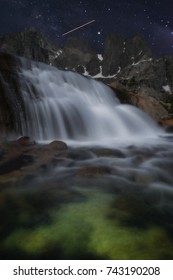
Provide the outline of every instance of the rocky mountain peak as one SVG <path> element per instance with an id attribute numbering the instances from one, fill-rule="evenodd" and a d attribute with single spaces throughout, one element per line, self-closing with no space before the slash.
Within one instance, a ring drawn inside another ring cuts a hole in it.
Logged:
<path id="1" fill-rule="evenodd" d="M 116 33 L 112 33 L 107 36 L 105 43 L 103 58 L 103 75 L 106 76 L 116 74 L 119 69 L 127 66 L 135 61 L 136 62 L 143 58 L 149 57 L 153 56 L 147 45 L 146 42 L 143 37 L 139 34 L 127 39 L 123 38 L 123 37 Z"/>
<path id="2" fill-rule="evenodd" d="M 39 32 L 33 27 L 26 29 L 22 32 L 5 35 L 0 36 L 0 51 L 7 53 L 25 57 L 26 58 L 46 63 L 50 63 L 52 55 L 56 52 L 57 48 L 51 43 L 49 41 L 43 34 Z"/>
<path id="3" fill-rule="evenodd" d="M 99 71 L 100 70 L 99 65 L 99 60 L 95 50 L 90 47 L 87 43 L 77 38 L 71 37 L 67 40 L 67 41 L 62 51 L 61 55 L 58 56 L 54 62 L 54 65 L 58 67 L 58 68 L 71 70 L 83 73 L 86 71 L 91 75 L 96 75 Z"/>

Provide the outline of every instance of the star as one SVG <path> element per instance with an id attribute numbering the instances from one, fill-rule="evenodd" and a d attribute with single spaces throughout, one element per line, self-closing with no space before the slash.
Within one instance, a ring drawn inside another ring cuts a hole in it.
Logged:
<path id="1" fill-rule="evenodd" d="M 172 53 L 172 49 L 170 43 L 166 42 L 162 44 L 165 38 L 165 34 L 169 35 L 169 39 L 172 39 L 173 31 L 173 24 L 171 14 L 171 0 L 166 6 L 166 1 L 156 0 L 152 1 L 146 0 L 120 1 L 106 0 L 92 1 L 94 0 L 57 1 L 53 0 L 49 1 L 45 0 L 0 0 L 3 4 L 0 10 L 0 17 L 3 23 L 0 26 L 0 34 L 10 33 L 14 31 L 21 31 L 30 25 L 49 36 L 51 40 L 55 41 L 55 44 L 63 46 L 67 38 L 58 37 L 61 39 L 56 40 L 56 32 L 61 35 L 64 32 L 84 24 L 88 22 L 94 18 L 96 21 L 95 25 L 97 29 L 87 28 L 88 32 L 76 31 L 75 36 L 81 35 L 90 45 L 90 42 L 94 42 L 94 47 L 100 52 L 104 50 L 101 48 L 101 41 L 105 39 L 108 33 L 115 32 L 126 37 L 140 33 L 145 37 L 150 45 L 152 45 L 152 38 L 156 33 L 157 37 L 153 51 L 159 54 L 162 52 Z M 58 2 L 62 2 L 62 5 L 58 6 Z M 100 43 L 96 43 L 99 38 Z M 53 27 L 57 26 L 57 30 Z M 76 3 L 74 9 L 74 2 Z"/>

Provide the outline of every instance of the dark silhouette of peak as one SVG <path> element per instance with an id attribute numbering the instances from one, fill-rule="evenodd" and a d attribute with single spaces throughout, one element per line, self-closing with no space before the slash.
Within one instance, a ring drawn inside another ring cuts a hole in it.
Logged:
<path id="1" fill-rule="evenodd" d="M 46 63 L 50 63 L 50 58 L 57 50 L 57 48 L 51 43 L 49 41 L 43 34 L 36 30 L 36 28 L 32 27 L 27 29 L 26 29 L 22 32 L 3 35 L 0 38 L 0 50 L 3 52 L 12 54 L 25 57 L 29 59 L 30 59 Z"/>

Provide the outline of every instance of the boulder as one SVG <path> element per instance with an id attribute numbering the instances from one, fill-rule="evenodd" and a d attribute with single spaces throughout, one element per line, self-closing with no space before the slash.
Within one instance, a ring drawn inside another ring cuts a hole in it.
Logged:
<path id="1" fill-rule="evenodd" d="M 166 127 L 165 131 L 168 133 L 173 133 L 173 119 L 172 121 L 172 125 L 171 125 L 167 127 Z"/>
<path id="2" fill-rule="evenodd" d="M 155 121 L 159 122 L 160 120 L 169 116 L 169 114 L 168 112 L 162 104 L 161 102 L 160 102 L 155 98 L 151 96 L 147 96 L 140 93 L 135 93 L 128 91 L 129 89 L 117 82 L 114 82 L 110 84 L 110 87 L 115 90 L 115 92 L 118 98 L 120 99 L 121 103 L 130 104 L 135 106 L 142 110 L 152 117 Z"/>
<path id="3" fill-rule="evenodd" d="M 145 96 L 138 94 L 132 94 L 131 92 L 131 104 L 135 105 L 137 107 L 145 112 L 153 118 L 157 122 L 164 117 L 168 116 L 168 112 L 167 111 L 159 101 L 158 101 L 154 98 L 150 96 Z"/>
<path id="4" fill-rule="evenodd" d="M 97 167 L 92 166 L 88 167 L 84 167 L 78 170 L 76 174 L 77 176 L 88 177 L 98 176 L 102 175 L 102 176 L 104 175 L 111 174 L 111 168 L 105 167 L 101 166 L 103 167 Z"/>
<path id="5" fill-rule="evenodd" d="M 47 147 L 54 150 L 62 150 L 67 149 L 67 147 L 66 143 L 65 143 L 62 141 L 60 141 L 56 140 L 52 142 L 45 146 Z"/>

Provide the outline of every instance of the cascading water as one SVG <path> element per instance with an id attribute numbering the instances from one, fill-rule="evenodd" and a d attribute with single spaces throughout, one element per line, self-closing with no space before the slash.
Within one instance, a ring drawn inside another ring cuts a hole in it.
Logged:
<path id="1" fill-rule="evenodd" d="M 60 71 L 52 67 L 23 60 L 19 75 L 24 107 L 24 113 L 20 115 L 22 134 L 29 136 L 36 141 L 31 142 L 24 138 L 9 143 L 0 149 L 0 184 L 1 190 L 0 211 L 6 215 L 1 215 L 0 240 L 0 252 L 1 258 L 34 259 L 124 259 L 173 259 L 173 167 L 173 137 L 162 132 L 152 120 L 139 110 L 131 106 L 120 104 L 115 95 L 109 88 L 100 83 L 71 72 Z M 51 141 L 55 139 L 61 139 L 68 143 L 67 147 L 58 141 L 50 144 L 37 142 Z M 17 116 L 23 107 L 16 111 Z"/>
<path id="2" fill-rule="evenodd" d="M 28 70 L 23 63 L 21 76 L 23 77 L 22 93 L 24 98 L 26 118 L 26 122 L 22 122 L 22 133 L 29 136 L 38 141 L 51 141 L 55 139 L 60 139 L 66 141 L 72 140 L 77 141 L 90 141 L 103 142 L 108 139 L 121 138 L 130 138 L 136 135 L 150 136 L 158 133 L 158 128 L 152 120 L 138 109 L 128 105 L 121 105 L 112 90 L 101 83 L 72 72 L 62 71 L 55 69 L 57 68 L 47 66 L 43 64 L 33 62 Z"/>

